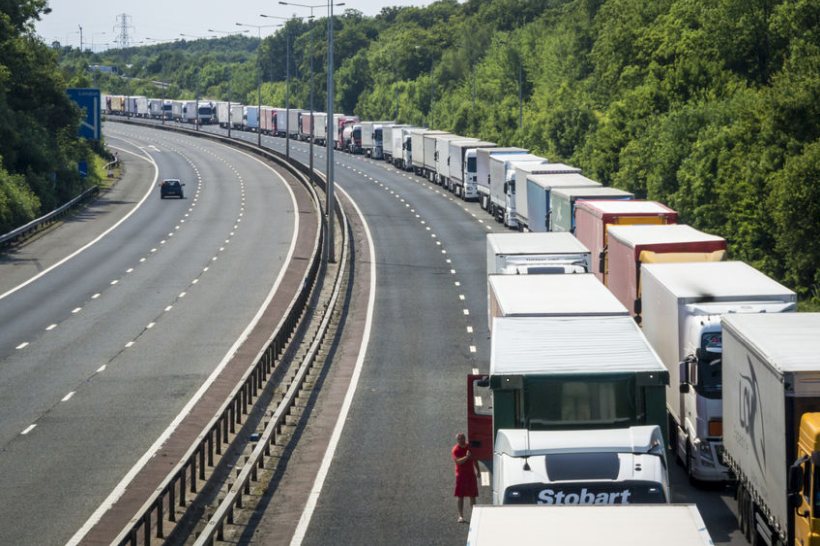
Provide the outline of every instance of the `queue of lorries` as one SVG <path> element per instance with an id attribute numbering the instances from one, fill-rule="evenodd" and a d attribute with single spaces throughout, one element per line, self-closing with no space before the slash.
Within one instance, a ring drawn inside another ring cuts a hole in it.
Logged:
<path id="1" fill-rule="evenodd" d="M 562 536 L 563 529 L 573 540 L 555 544 L 658 544 L 657 526 L 665 544 L 712 544 L 695 506 L 670 506 L 667 452 L 682 464 L 693 481 L 736 481 L 739 527 L 752 544 L 820 545 L 820 313 L 796 313 L 796 294 L 745 263 L 727 260 L 726 240 L 679 223 L 677 213 L 661 203 L 635 199 L 631 193 L 605 186 L 584 176 L 581 170 L 514 148 L 449 133 L 385 121 L 362 121 L 356 116 L 336 114 L 330 124 L 325 113 L 211 101 L 175 101 L 111 95 L 102 100 L 107 113 L 206 123 L 304 140 L 385 161 L 446 188 L 464 200 L 477 200 L 497 221 L 525 233 L 487 234 L 488 325 L 491 333 L 490 374 L 470 375 L 467 382 L 468 431 L 472 454 L 492 469 L 492 506 L 475 508 L 467 544 L 484 546 L 510 543 L 510 528 L 525 536 Z M 578 530 L 584 521 L 603 523 Z"/>

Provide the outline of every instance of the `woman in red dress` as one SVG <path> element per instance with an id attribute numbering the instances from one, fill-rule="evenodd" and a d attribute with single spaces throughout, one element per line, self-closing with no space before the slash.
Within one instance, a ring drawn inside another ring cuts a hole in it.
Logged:
<path id="1" fill-rule="evenodd" d="M 455 465 L 455 487 L 454 496 L 458 499 L 457 503 L 458 509 L 458 522 L 461 523 L 465 522 L 463 514 L 464 497 L 469 497 L 471 502 L 471 508 L 475 503 L 475 499 L 478 494 L 478 490 L 477 477 L 479 474 L 478 462 L 473 457 L 466 440 L 466 436 L 462 433 L 458 433 L 456 437 L 457 444 L 452 448 L 451 455 Z"/>

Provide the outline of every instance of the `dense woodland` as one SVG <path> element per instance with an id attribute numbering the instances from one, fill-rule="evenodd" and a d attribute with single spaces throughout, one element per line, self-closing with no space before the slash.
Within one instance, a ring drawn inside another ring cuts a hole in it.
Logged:
<path id="1" fill-rule="evenodd" d="M 668 204 L 680 212 L 683 221 L 729 239 L 732 259 L 745 260 L 799 291 L 802 300 L 820 301 L 820 15 L 820 3 L 815 0 L 471 0 L 442 0 L 424 8 L 386 8 L 375 18 L 350 9 L 334 19 L 336 109 L 371 119 L 394 119 L 529 148 L 554 160 L 579 165 L 589 177 Z M 257 103 L 257 81 L 261 81 L 262 104 L 285 105 L 286 41 L 292 41 L 290 99 L 292 107 L 308 107 L 312 78 L 316 109 L 325 110 L 327 19 L 291 20 L 273 36 L 261 40 L 240 36 L 130 48 L 95 54 L 55 46 L 66 79 L 73 85 L 98 85 L 106 91 L 169 97 L 199 97 Z M 5 177 L 28 176 L 9 155 L 5 134 L 0 142 Z M 5 76 L 17 66 L 0 71 L 4 113 L 19 79 Z M 25 45 L 25 20 L 41 2 L 30 0 L 14 27 Z M 117 66 L 118 76 L 87 71 L 90 63 Z M 26 56 L 50 56 L 39 47 L 26 50 Z M 44 70 L 44 77 L 56 83 L 60 76 Z M 60 139 L 46 130 L 44 141 Z M 156 87 L 154 81 L 168 82 L 169 87 Z"/>
<path id="2" fill-rule="evenodd" d="M 93 150 L 87 143 L 76 138 L 81 113 L 65 94 L 66 82 L 57 67 L 57 55 L 37 38 L 33 31 L 33 22 L 46 8 L 46 0 L 0 0 L 0 234 L 26 222 L 73 198 L 89 185 L 96 182 L 93 174 L 82 179 L 77 165 L 82 161 L 92 164 Z"/>

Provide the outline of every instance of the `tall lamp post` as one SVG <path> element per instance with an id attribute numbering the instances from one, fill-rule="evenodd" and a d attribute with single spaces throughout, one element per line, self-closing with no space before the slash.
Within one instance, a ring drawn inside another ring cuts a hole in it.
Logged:
<path id="1" fill-rule="evenodd" d="M 232 122 L 232 110 L 231 106 L 232 98 L 232 74 L 229 68 L 228 70 L 228 105 L 227 109 L 228 113 L 227 126 L 227 135 L 229 139 L 231 138 Z M 243 29 L 243 30 L 234 32 L 218 30 L 209 28 L 208 32 L 223 34 L 227 36 L 236 35 L 249 32 L 249 29 Z"/>
<path id="2" fill-rule="evenodd" d="M 326 169 L 327 181 L 327 230 L 328 236 L 324 254 L 325 261 L 335 262 L 335 235 L 333 226 L 334 216 L 334 125 L 333 116 L 334 118 L 333 54 L 333 0 L 329 2 L 311 5 L 288 2 L 280 2 L 280 4 L 306 7 L 311 9 L 328 6 L 328 52 L 327 85 L 327 165 Z M 344 2 L 335 4 L 342 7 Z"/>
<path id="3" fill-rule="evenodd" d="M 257 66 L 258 70 L 257 79 L 257 95 L 258 99 L 257 122 L 258 147 L 261 147 L 261 29 L 274 27 L 279 25 L 256 25 L 237 22 L 235 24 L 238 26 L 256 28 L 258 32 L 259 43 L 257 56 L 258 58 Z"/>
<path id="4" fill-rule="evenodd" d="M 289 149 L 290 133 L 289 129 L 290 115 L 289 91 L 290 73 L 290 43 L 291 39 L 290 32 L 285 25 L 286 51 L 286 117 L 285 121 L 286 157 L 289 161 L 290 157 Z M 286 21 L 291 20 L 288 18 L 263 14 L 260 14 L 260 17 L 267 18 L 284 20 Z"/>

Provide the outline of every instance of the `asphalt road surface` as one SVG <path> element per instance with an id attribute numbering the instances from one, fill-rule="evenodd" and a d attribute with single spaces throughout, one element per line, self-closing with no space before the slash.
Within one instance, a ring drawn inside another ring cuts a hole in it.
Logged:
<path id="1" fill-rule="evenodd" d="M 218 144 L 141 127 L 107 124 L 105 138 L 125 162 L 127 175 L 97 202 L 55 230 L 0 260 L 0 437 L 0 544 L 64 544 L 77 530 L 169 424 L 228 353 L 271 290 L 293 242 L 295 218 L 291 193 L 273 171 L 252 157 Z M 180 178 L 186 185 L 184 199 L 161 199 L 155 179 Z M 89 245 L 71 258 L 73 250 Z"/>
<path id="2" fill-rule="evenodd" d="M 488 372 L 490 343 L 487 326 L 486 263 L 485 233 L 506 231 L 476 205 L 461 201 L 439 187 L 381 162 L 336 152 L 336 182 L 359 204 L 374 236 L 378 280 L 373 331 L 356 397 L 303 543 L 308 544 L 464 544 L 469 526 L 456 522 L 452 464 L 448 456 L 456 432 L 466 429 L 466 375 L 474 370 Z M 678 465 L 671 464 L 672 502 L 697 504 L 715 544 L 745 545 L 737 528 L 731 489 L 724 486 L 692 486 Z M 307 164 L 308 144 L 290 141 L 291 156 Z M 263 145 L 284 152 L 284 139 L 262 136 Z M 325 148 L 315 147 L 314 165 L 324 172 L 326 161 Z M 489 487 L 481 487 L 479 503 L 491 503 Z M 256 143 L 257 135 L 233 131 L 233 136 Z M 225 132 L 213 126 L 206 131 Z M 264 545 L 264 535 L 254 541 Z"/>

